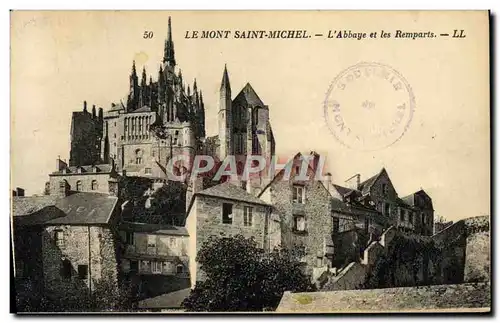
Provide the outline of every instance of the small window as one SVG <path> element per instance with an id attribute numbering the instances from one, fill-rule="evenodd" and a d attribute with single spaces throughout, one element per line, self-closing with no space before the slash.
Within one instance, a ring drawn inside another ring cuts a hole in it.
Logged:
<path id="1" fill-rule="evenodd" d="M 151 247 L 156 247 L 156 236 L 154 235 L 148 235 L 148 245 L 146 246 Z"/>
<path id="2" fill-rule="evenodd" d="M 384 215 L 389 216 L 390 214 L 390 204 L 388 203 L 387 202 L 384 206 Z"/>
<path id="3" fill-rule="evenodd" d="M 87 279 L 88 275 L 88 265 L 78 265 L 78 278 L 81 279 Z"/>
<path id="4" fill-rule="evenodd" d="M 138 272 L 138 261 L 136 260 L 131 260 L 130 263 L 130 271 L 133 272 Z"/>
<path id="5" fill-rule="evenodd" d="M 405 210 L 401 209 L 400 210 L 400 221 L 403 222 L 405 221 Z"/>
<path id="6" fill-rule="evenodd" d="M 91 185 L 91 189 L 94 191 L 98 189 L 98 184 L 97 180 L 92 180 Z"/>
<path id="7" fill-rule="evenodd" d="M 70 279 L 72 275 L 72 268 L 71 263 L 69 260 L 65 259 L 63 260 L 62 260 L 60 273 L 61 277 L 66 279 Z"/>
<path id="8" fill-rule="evenodd" d="M 294 228 L 296 231 L 303 232 L 306 230 L 306 221 L 304 216 L 300 215 L 295 215 L 294 218 Z"/>
<path id="9" fill-rule="evenodd" d="M 232 206 L 234 205 L 227 203 L 223 203 L 222 216 L 222 222 L 225 224 L 232 224 L 233 219 L 232 210 Z"/>
<path id="10" fill-rule="evenodd" d="M 66 185 L 64 181 L 61 181 L 59 184 L 59 192 L 64 194 L 66 191 Z"/>
<path id="11" fill-rule="evenodd" d="M 82 191 L 82 183 L 79 179 L 76 183 L 76 191 Z"/>
<path id="12" fill-rule="evenodd" d="M 145 174 L 151 174 L 152 173 L 151 168 L 145 168 Z"/>
<path id="13" fill-rule="evenodd" d="M 340 229 L 340 222 L 338 217 L 333 217 L 332 220 L 332 227 L 333 233 L 338 233 Z"/>
<path id="14" fill-rule="evenodd" d="M 65 242 L 64 239 L 64 232 L 60 230 L 56 230 L 54 233 L 54 239 L 56 246 L 61 247 L 63 247 Z"/>
<path id="15" fill-rule="evenodd" d="M 305 201 L 305 191 L 304 187 L 300 186 L 294 186 L 293 189 L 293 202 L 296 203 L 303 204 Z"/>
<path id="16" fill-rule="evenodd" d="M 129 245 L 134 245 L 134 233 L 132 232 L 126 232 L 126 244 Z"/>
<path id="17" fill-rule="evenodd" d="M 177 247 L 177 242 L 176 238 L 170 238 L 169 241 L 170 247 L 174 248 Z"/>
<path id="18" fill-rule="evenodd" d="M 298 166 L 295 166 L 295 174 L 298 175 L 300 174 L 300 166 L 296 165 Z"/>
<path id="19" fill-rule="evenodd" d="M 388 194 L 388 185 L 386 184 L 382 184 L 382 191 L 384 196 L 387 196 Z"/>
<path id="20" fill-rule="evenodd" d="M 155 150 L 152 150 L 152 157 L 155 157 Z"/>
<path id="21" fill-rule="evenodd" d="M 162 262 L 158 261 L 154 261 L 153 263 L 152 261 L 152 272 L 157 274 L 162 272 Z"/>
<path id="22" fill-rule="evenodd" d="M 177 274 L 179 274 L 183 273 L 183 265 L 179 265 L 181 264 L 177 265 L 176 270 L 177 268 Z"/>
<path id="23" fill-rule="evenodd" d="M 244 226 L 246 226 L 251 227 L 253 223 L 253 208 L 251 207 L 245 206 L 244 209 Z"/>
<path id="24" fill-rule="evenodd" d="M 139 268 L 141 272 L 151 272 L 151 262 L 146 260 L 142 260 L 144 261 L 140 261 L 140 268 Z"/>
<path id="25" fill-rule="evenodd" d="M 414 216 L 413 212 L 409 211 L 408 214 L 409 218 L 409 222 L 412 224 L 413 224 Z"/>
<path id="26" fill-rule="evenodd" d="M 364 223 L 365 221 L 364 226 L 364 228 L 367 233 L 369 230 L 370 223 L 370 219 L 367 217 L 366 216 Z"/>

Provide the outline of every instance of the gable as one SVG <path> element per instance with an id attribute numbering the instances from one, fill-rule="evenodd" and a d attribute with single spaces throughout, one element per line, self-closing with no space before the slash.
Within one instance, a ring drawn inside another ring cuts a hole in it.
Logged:
<path id="1" fill-rule="evenodd" d="M 362 188 L 361 189 L 363 195 L 370 194 L 381 196 L 385 195 L 383 191 L 385 185 L 387 185 L 387 196 L 395 198 L 397 197 L 397 193 L 395 188 L 385 168 L 383 168 L 378 174 L 366 181 L 361 184 Z"/>

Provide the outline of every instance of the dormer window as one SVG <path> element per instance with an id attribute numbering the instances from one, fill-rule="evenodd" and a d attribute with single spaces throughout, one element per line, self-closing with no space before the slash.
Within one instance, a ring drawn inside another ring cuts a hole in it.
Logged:
<path id="1" fill-rule="evenodd" d="M 292 187 L 292 199 L 294 203 L 303 204 L 305 203 L 305 189 L 303 186 L 299 186 L 297 185 Z"/>

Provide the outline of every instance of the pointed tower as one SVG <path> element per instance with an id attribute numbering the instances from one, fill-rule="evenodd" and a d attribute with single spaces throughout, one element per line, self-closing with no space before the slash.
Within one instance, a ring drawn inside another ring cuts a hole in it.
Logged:
<path id="1" fill-rule="evenodd" d="M 219 153 L 219 157 L 222 161 L 226 156 L 233 154 L 232 143 L 232 130 L 231 95 L 231 89 L 226 65 L 225 65 L 222 79 L 220 89 L 219 101 L 218 106 L 218 120 L 219 138 L 220 144 Z"/>
<path id="2" fill-rule="evenodd" d="M 172 69 L 176 66 L 175 57 L 174 44 L 172 38 L 171 18 L 169 16 L 168 21 L 168 35 L 166 40 L 165 41 L 164 54 L 163 61 L 164 65 L 172 68 Z"/>
<path id="3" fill-rule="evenodd" d="M 202 92 L 200 89 L 200 99 L 199 112 L 197 117 L 199 118 L 200 126 L 200 137 L 203 138 L 206 136 L 205 129 L 205 112 L 203 99 Z"/>
<path id="4" fill-rule="evenodd" d="M 105 133 L 103 141 L 103 146 L 102 161 L 104 164 L 108 164 L 110 162 L 109 157 L 110 159 L 110 146 L 108 134 L 108 122 L 107 122 L 104 124 L 105 128 Z"/>
<path id="5" fill-rule="evenodd" d="M 129 80 L 130 78 L 130 86 L 129 93 L 127 101 L 127 105 L 126 109 L 128 113 L 129 112 L 134 111 L 137 107 L 139 99 L 139 87 L 137 73 L 136 74 L 135 59 L 133 62 L 132 70 Z"/>
<path id="6" fill-rule="evenodd" d="M 138 107 L 140 108 L 147 104 L 148 100 L 148 92 L 147 79 L 145 67 L 143 67 L 141 80 L 140 89 L 139 105 Z"/>
<path id="7" fill-rule="evenodd" d="M 147 103 L 152 110 L 154 110 L 155 101 L 154 98 L 154 86 L 153 81 L 151 76 L 150 76 L 148 89 L 147 98 Z"/>

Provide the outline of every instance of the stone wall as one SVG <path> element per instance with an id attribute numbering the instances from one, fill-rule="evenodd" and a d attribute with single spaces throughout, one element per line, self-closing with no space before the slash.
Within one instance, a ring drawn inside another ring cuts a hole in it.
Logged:
<path id="1" fill-rule="evenodd" d="M 330 196 L 328 192 L 321 182 L 312 180 L 301 182 L 301 186 L 305 188 L 305 202 L 302 204 L 292 202 L 292 191 L 294 184 L 293 179 L 289 181 L 277 180 L 270 186 L 270 198 L 271 202 L 274 206 L 273 212 L 279 216 L 281 224 L 281 246 L 290 249 L 299 246 L 305 247 L 306 254 L 304 259 L 307 265 L 308 271 L 311 272 L 313 267 L 320 267 L 331 263 L 325 254 L 325 241 L 330 241 L 332 234 L 332 216 L 330 202 Z M 294 215 L 301 215 L 305 216 L 306 224 L 306 230 L 303 232 L 294 231 Z"/>
<path id="2" fill-rule="evenodd" d="M 268 250 L 268 243 L 267 236 L 269 217 L 269 207 L 263 205 L 259 205 L 213 197 L 198 195 L 194 203 L 195 203 L 188 217 L 189 226 L 188 230 L 191 237 L 193 236 L 193 228 L 196 228 L 196 252 L 194 255 L 190 254 L 190 263 L 194 263 L 193 259 L 200 249 L 205 241 L 211 236 L 228 237 L 240 234 L 247 238 L 254 237 L 258 247 Z M 222 207 L 223 203 L 229 203 L 233 205 L 232 211 L 233 219 L 232 224 L 226 224 L 222 223 Z M 243 212 L 245 206 L 253 207 L 252 226 L 244 226 Z M 197 264 L 195 268 L 191 265 L 191 276 L 196 278 L 197 281 L 205 279 Z M 195 227 L 192 221 L 196 221 Z M 189 243 L 193 243 L 192 239 Z M 189 251 L 192 252 L 192 247 Z"/>
<path id="3" fill-rule="evenodd" d="M 491 287 L 489 283 L 473 284 L 443 285 L 412 287 L 362 290 L 349 290 L 326 292 L 298 293 L 285 292 L 276 311 L 282 313 L 292 312 L 297 313 L 324 313 L 335 312 L 339 313 L 358 312 L 386 312 L 391 311 L 398 312 L 445 311 L 462 312 L 491 311 Z"/>
<path id="4" fill-rule="evenodd" d="M 467 232 L 465 265 L 464 272 L 464 282 L 490 281 L 490 259 L 491 247 L 489 217 L 485 216 L 466 219 L 465 222 Z"/>
<path id="5" fill-rule="evenodd" d="M 367 275 L 359 274 L 357 283 L 343 283 L 343 276 L 331 277 L 329 281 L 323 286 L 323 290 L 335 290 L 356 285 L 362 288 L 381 288 L 401 286 L 413 286 L 433 284 L 454 284 L 471 281 L 488 281 L 490 268 L 489 245 L 489 223 L 487 218 L 479 217 L 460 221 L 431 237 L 414 234 L 403 233 L 392 227 L 385 231 L 378 242 L 372 242 L 364 252 L 360 267 L 364 265 Z M 349 270 L 354 272 L 356 268 L 351 264 L 341 272 Z M 344 273 L 347 278 L 352 276 Z M 364 285 L 360 282 L 365 279 Z"/>
<path id="6" fill-rule="evenodd" d="M 83 174 L 52 175 L 50 177 L 50 195 L 60 195 L 59 190 L 59 186 L 61 181 L 66 181 L 69 185 L 69 190 L 76 191 L 77 187 L 77 181 L 81 181 L 82 185 L 81 191 L 88 192 L 109 193 L 109 188 L 108 183 L 110 179 L 110 173 L 85 173 Z M 92 183 L 93 179 L 97 181 L 98 186 L 96 190 L 92 190 Z"/>
<path id="7" fill-rule="evenodd" d="M 118 268 L 114 235 L 108 228 L 95 226 L 78 226 L 60 225 L 58 226 L 47 226 L 43 232 L 42 245 L 42 251 L 45 295 L 50 299 L 65 299 L 76 302 L 87 297 L 100 281 L 105 281 L 117 284 Z M 61 275 L 62 261 L 68 261 L 71 265 L 71 277 L 65 278 Z M 88 277 L 84 279 L 78 278 L 78 265 L 88 265 Z M 64 243 L 58 246 L 55 241 L 55 230 L 60 230 L 64 236 Z"/>

